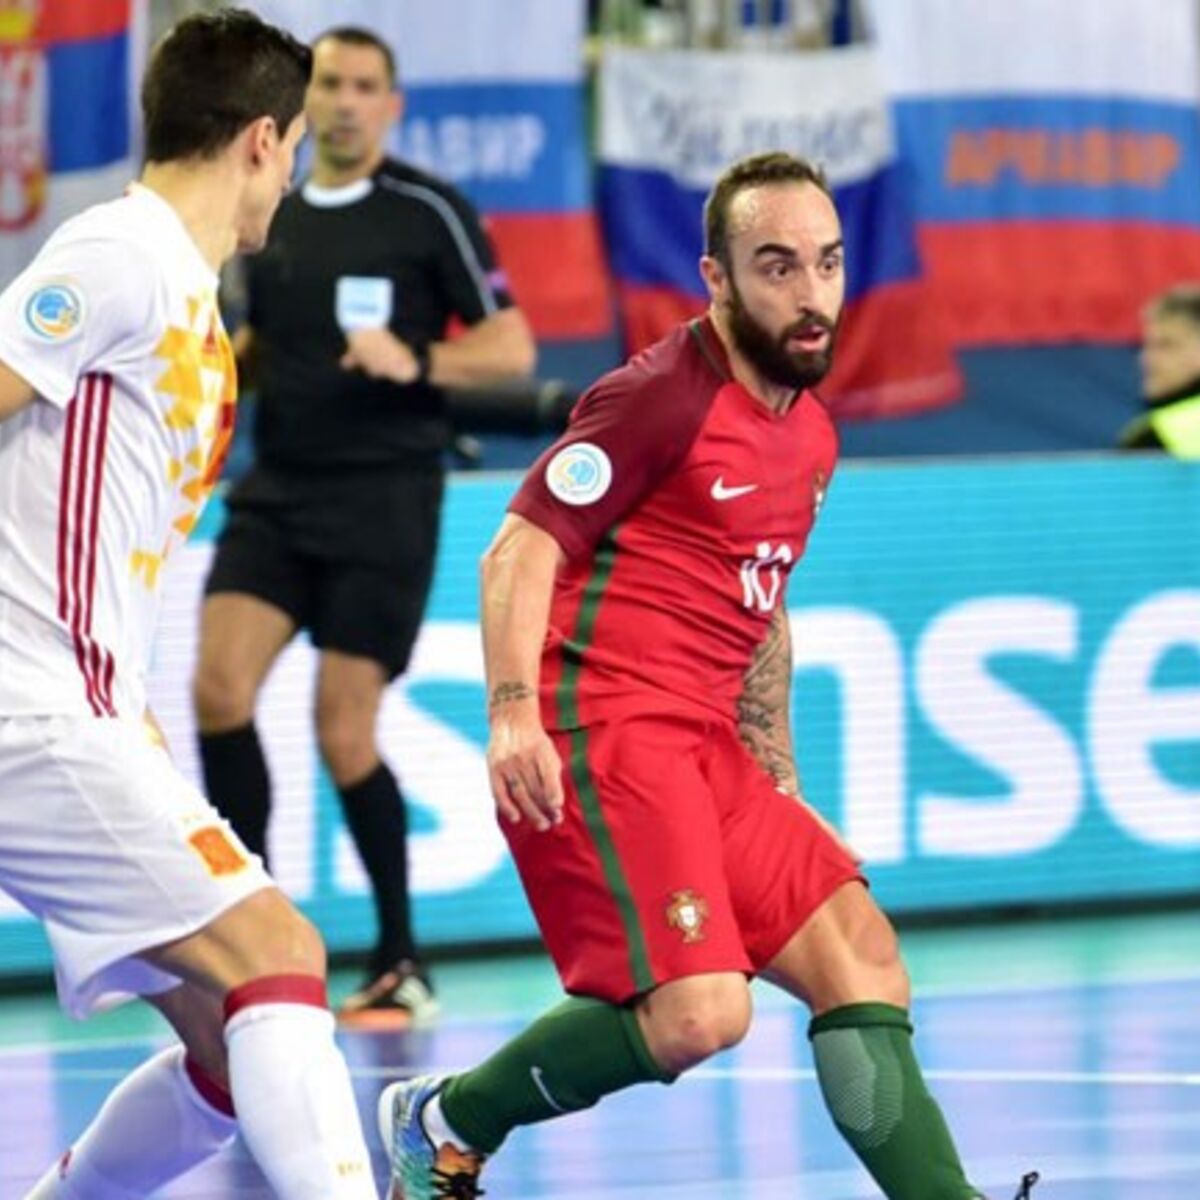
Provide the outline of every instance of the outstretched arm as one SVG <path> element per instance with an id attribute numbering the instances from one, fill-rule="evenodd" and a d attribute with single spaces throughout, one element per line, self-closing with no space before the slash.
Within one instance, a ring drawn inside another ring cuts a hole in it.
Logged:
<path id="1" fill-rule="evenodd" d="M 757 650 L 745 676 L 743 690 L 738 705 L 738 723 L 741 740 L 782 790 L 797 797 L 801 794 L 792 741 L 789 710 L 792 673 L 792 658 L 790 628 L 785 608 L 781 604 L 772 615 L 767 634 Z"/>

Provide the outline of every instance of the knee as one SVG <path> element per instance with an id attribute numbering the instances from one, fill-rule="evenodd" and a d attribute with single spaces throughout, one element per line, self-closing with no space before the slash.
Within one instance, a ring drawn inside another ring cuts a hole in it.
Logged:
<path id="1" fill-rule="evenodd" d="M 318 742 L 322 758 L 338 787 L 344 787 L 353 784 L 368 775 L 379 759 L 375 744 L 373 722 L 361 720 L 353 713 L 323 710 L 318 713 L 317 726 Z"/>
<path id="2" fill-rule="evenodd" d="M 661 1067 L 674 1074 L 685 1071 L 723 1050 L 738 1044 L 748 1033 L 751 1016 L 750 990 L 742 978 L 722 986 L 704 989 L 656 1008 L 652 1001 L 644 1010 L 644 1027 L 652 1054 Z"/>
<path id="3" fill-rule="evenodd" d="M 216 656 L 202 655 L 193 678 L 192 691 L 194 707 L 201 732 L 221 732 L 245 726 L 253 719 L 257 690 L 255 681 L 235 665 Z"/>
<path id="4" fill-rule="evenodd" d="M 911 1000 L 911 986 L 909 976 L 900 952 L 899 941 L 893 926 L 884 914 L 876 908 L 873 916 L 857 932 L 851 947 L 857 960 L 871 975 L 879 992 L 879 998 L 907 1009 Z"/>

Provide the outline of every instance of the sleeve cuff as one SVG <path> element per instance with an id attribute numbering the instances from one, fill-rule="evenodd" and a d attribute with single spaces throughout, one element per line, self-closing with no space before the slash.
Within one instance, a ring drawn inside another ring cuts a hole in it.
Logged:
<path id="1" fill-rule="evenodd" d="M 573 560 L 587 557 L 593 550 L 593 544 L 575 528 L 562 519 L 562 514 L 549 505 L 519 494 L 509 503 L 508 510 L 537 526 L 556 540 L 567 557 Z"/>
<path id="2" fill-rule="evenodd" d="M 65 409 L 74 397 L 76 390 L 76 381 L 69 382 L 52 372 L 47 372 L 31 355 L 16 347 L 0 342 L 0 359 L 8 368 L 27 382 L 36 394 L 60 409 Z"/>

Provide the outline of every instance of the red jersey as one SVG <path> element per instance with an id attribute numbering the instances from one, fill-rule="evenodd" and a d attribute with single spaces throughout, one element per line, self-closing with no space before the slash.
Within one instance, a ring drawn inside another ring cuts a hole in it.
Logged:
<path id="1" fill-rule="evenodd" d="M 562 437 L 537 460 L 509 508 L 551 534 L 569 559 L 556 578 L 540 679 L 542 710 L 547 728 L 570 729 L 636 713 L 675 712 L 732 718 L 754 653 L 765 637 L 772 612 L 783 603 L 788 575 L 802 554 L 836 462 L 837 438 L 831 419 L 818 398 L 804 391 L 784 414 L 774 412 L 733 379 L 722 343 L 708 318 L 682 326 L 627 364 L 603 377 L 581 398 Z"/>

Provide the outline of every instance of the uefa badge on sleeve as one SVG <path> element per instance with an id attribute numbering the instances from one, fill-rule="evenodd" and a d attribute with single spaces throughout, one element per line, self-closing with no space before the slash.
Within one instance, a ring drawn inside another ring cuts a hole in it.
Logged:
<path id="1" fill-rule="evenodd" d="M 596 502 L 606 494 L 612 482 L 612 464 L 606 452 L 600 447 L 592 443 L 580 442 L 565 446 L 552 457 L 545 471 L 546 484 L 551 493 L 563 503 L 574 506 L 585 506 Z"/>
<path id="2" fill-rule="evenodd" d="M 33 291 L 26 301 L 24 309 L 25 322 L 30 331 L 44 342 L 61 343 L 76 335 L 82 327 L 84 315 L 84 304 L 82 294 L 77 287 L 67 282 L 57 281 L 43 284 Z"/>

